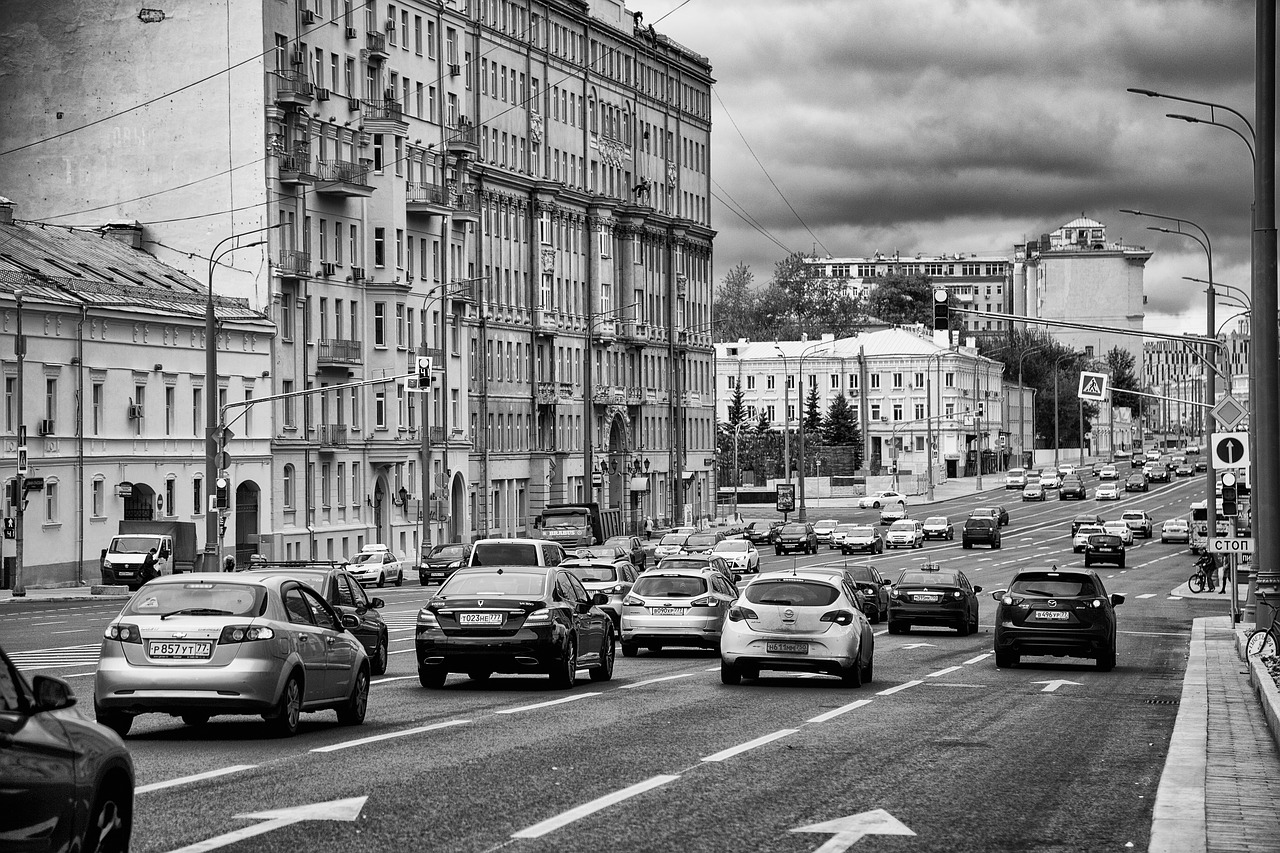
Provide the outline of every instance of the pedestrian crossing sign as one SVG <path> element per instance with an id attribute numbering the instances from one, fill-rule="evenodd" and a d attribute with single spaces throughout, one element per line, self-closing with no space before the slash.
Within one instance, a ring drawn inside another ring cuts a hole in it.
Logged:
<path id="1" fill-rule="evenodd" d="M 1107 399 L 1108 392 L 1109 376 L 1103 373 L 1086 372 L 1082 371 L 1079 378 L 1078 397 L 1085 399 L 1101 402 Z"/>

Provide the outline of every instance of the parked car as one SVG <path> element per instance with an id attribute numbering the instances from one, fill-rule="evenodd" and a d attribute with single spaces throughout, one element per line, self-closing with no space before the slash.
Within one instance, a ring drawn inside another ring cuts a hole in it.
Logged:
<path id="1" fill-rule="evenodd" d="M 1161 543 L 1175 542 L 1189 543 L 1190 539 L 1190 526 L 1186 519 L 1180 518 L 1175 518 L 1164 521 L 1161 528 Z"/>
<path id="2" fill-rule="evenodd" d="M 1026 468 L 1017 467 L 1008 469 L 1005 475 L 1005 489 L 1023 489 L 1028 483 L 1028 476 Z"/>
<path id="3" fill-rule="evenodd" d="M 584 588 L 593 596 L 598 593 L 603 594 L 607 599 L 597 605 L 609 615 L 614 624 L 615 636 L 620 636 L 620 624 L 622 609 L 622 603 L 640 573 L 635 564 L 585 558 L 572 558 L 562 563 L 561 567 L 573 573 L 582 583 Z"/>
<path id="4" fill-rule="evenodd" d="M 880 525 L 888 525 L 908 517 L 907 509 L 905 503 L 891 503 L 883 506 L 880 511 Z"/>
<path id="5" fill-rule="evenodd" d="M 361 642 L 369 659 L 372 675 L 383 675 L 386 670 L 389 652 L 388 629 L 378 610 L 386 605 L 381 598 L 369 598 L 360 584 L 338 564 L 297 562 L 293 563 L 253 563 L 250 569 L 253 573 L 268 573 L 290 577 L 308 584 L 315 590 L 343 617 L 350 616 L 355 618 L 356 624 L 349 629 Z"/>
<path id="6" fill-rule="evenodd" d="M 1124 595 L 1107 595 L 1102 579 L 1092 570 L 1058 570 L 1056 566 L 1052 569 L 1022 569 L 1015 574 L 1008 589 L 992 595 L 998 602 L 995 619 L 994 649 L 997 667 L 1005 668 L 1018 665 L 1023 655 L 1078 656 L 1092 658 L 1098 670 L 1109 671 L 1117 664 L 1115 607 L 1124 602 Z"/>
<path id="7" fill-rule="evenodd" d="M 835 529 L 839 524 L 838 519 L 826 519 L 817 521 L 813 525 L 819 544 L 826 544 L 830 545 L 832 535 Z"/>
<path id="8" fill-rule="evenodd" d="M 754 545 L 745 539 L 727 539 L 718 543 L 712 551 L 713 555 L 723 558 L 735 575 L 754 573 L 758 573 L 760 569 L 760 553 Z"/>
<path id="9" fill-rule="evenodd" d="M 721 644 L 721 679 L 724 684 L 737 685 L 743 678 L 756 679 L 762 670 L 821 672 L 839 676 L 848 686 L 859 687 L 873 678 L 874 637 L 866 616 L 861 612 L 848 585 L 829 575 L 800 572 L 792 574 L 765 574 L 750 582 L 729 612 Z"/>
<path id="10" fill-rule="evenodd" d="M 853 525 L 850 530 L 845 532 L 840 549 L 844 555 L 859 552 L 882 553 L 885 545 L 883 533 L 877 527 L 870 525 Z"/>
<path id="11" fill-rule="evenodd" d="M 434 689 L 442 687 L 450 673 L 466 673 L 472 680 L 485 681 L 494 673 L 547 673 L 553 688 L 573 688 L 579 667 L 587 668 L 593 682 L 612 679 L 615 647 L 613 621 L 602 607 L 609 600 L 605 592 L 589 593 L 573 571 L 558 565 L 468 566 L 454 573 L 417 614 L 415 645 L 420 685 Z"/>
<path id="12" fill-rule="evenodd" d="M 655 560 L 659 561 L 666 557 L 682 553 L 686 541 L 691 534 L 685 533 L 669 533 L 664 535 L 654 550 L 654 554 Z"/>
<path id="13" fill-rule="evenodd" d="M 1046 501 L 1046 492 L 1043 486 L 1037 481 L 1029 483 L 1022 489 L 1021 498 L 1024 501 Z"/>
<path id="14" fill-rule="evenodd" d="M 1149 492 L 1149 481 L 1146 475 L 1140 471 L 1130 474 L 1125 481 L 1125 492 Z"/>
<path id="15" fill-rule="evenodd" d="M 851 578 L 857 589 L 861 594 L 866 614 L 870 622 L 877 624 L 887 617 L 889 610 L 890 582 L 882 576 L 876 567 L 868 563 L 844 566 L 846 572 Z"/>
<path id="16" fill-rule="evenodd" d="M 1126 510 L 1121 514 L 1121 518 L 1133 533 L 1134 536 L 1141 536 L 1148 539 L 1153 536 L 1153 521 L 1148 512 L 1141 510 Z"/>
<path id="17" fill-rule="evenodd" d="M 360 584 L 373 584 L 380 588 L 390 581 L 397 587 L 401 586 L 404 580 L 405 569 L 404 560 L 384 544 L 367 545 L 349 562 L 347 569 Z"/>
<path id="18" fill-rule="evenodd" d="M 1073 553 L 1082 553 L 1086 548 L 1089 536 L 1106 533 L 1104 527 L 1100 524 L 1086 524 L 1078 527 L 1072 537 Z"/>
<path id="19" fill-rule="evenodd" d="M 1120 489 L 1118 483 L 1113 481 L 1100 482 L 1095 489 L 1095 501 L 1115 501 L 1120 499 Z"/>
<path id="20" fill-rule="evenodd" d="M 811 523 L 786 523 L 779 531 L 775 544 L 775 555 L 781 555 L 795 551 L 811 554 L 817 554 L 817 538 Z"/>
<path id="21" fill-rule="evenodd" d="M 1103 527 L 1105 533 L 1119 537 L 1122 544 L 1127 547 L 1134 543 L 1134 535 L 1127 523 L 1122 520 L 1111 520 L 1104 522 Z"/>
<path id="22" fill-rule="evenodd" d="M 0 837 L 6 850 L 77 851 L 127 851 L 133 823 L 135 774 L 132 758 L 119 735 L 85 716 L 69 683 L 60 678 L 45 674 L 33 675 L 30 684 L 0 648 L 0 791 L 4 814 L 0 818 Z"/>
<path id="23" fill-rule="evenodd" d="M 1082 525 L 1095 525 L 1100 526 L 1104 523 L 1104 519 L 1097 513 L 1090 512 L 1078 514 L 1072 518 L 1070 525 L 1070 531 L 1073 536 Z"/>
<path id="24" fill-rule="evenodd" d="M 744 537 L 757 546 L 773 543 L 778 529 L 782 526 L 783 522 L 779 521 L 757 521 L 748 522 L 744 529 Z"/>
<path id="25" fill-rule="evenodd" d="M 993 549 L 999 549 L 1001 545 L 1001 536 L 997 519 L 987 516 L 966 518 L 962 532 L 962 548 L 969 549 L 976 544 L 983 544 L 988 545 Z"/>
<path id="26" fill-rule="evenodd" d="M 692 646 L 714 649 L 719 647 L 724 623 L 729 607 L 737 597 L 737 590 L 717 572 L 708 568 L 660 566 L 641 575 L 623 602 L 621 645 L 624 656 L 636 656 L 641 646 L 655 652 L 667 646 Z"/>
<path id="27" fill-rule="evenodd" d="M 961 635 L 976 633 L 979 627 L 977 592 L 981 592 L 981 586 L 973 586 L 962 571 L 955 569 L 940 569 L 934 564 L 921 569 L 904 569 L 891 589 L 888 633 L 897 634 L 908 632 L 912 626 L 938 626 L 955 628 Z M 991 519 L 972 519 L 989 525 Z"/>
<path id="28" fill-rule="evenodd" d="M 630 563 L 639 571 L 643 571 L 647 564 L 647 556 L 641 538 L 633 535 L 621 535 L 608 538 L 601 544 L 605 546 L 613 546 L 622 548 Z"/>
<path id="29" fill-rule="evenodd" d="M 457 569 L 468 564 L 472 545 L 467 543 L 453 542 L 438 544 L 430 548 L 420 561 L 418 568 L 420 585 L 425 586 L 429 583 L 441 583 Z"/>
<path id="30" fill-rule="evenodd" d="M 907 500 L 906 496 L 895 491 L 875 491 L 859 499 L 858 506 L 862 509 L 872 508 L 873 509 L 878 509 L 888 504 L 899 503 L 905 504 Z"/>
<path id="31" fill-rule="evenodd" d="M 1114 464 L 1106 464 L 1099 470 L 1098 475 L 1100 481 L 1119 480 L 1119 468 Z"/>
<path id="32" fill-rule="evenodd" d="M 362 644 L 351 631 L 359 625 L 354 616 L 340 617 L 315 589 L 290 577 L 267 573 L 187 573 L 154 579 L 137 592 L 105 630 L 95 682 L 95 719 L 124 736 L 137 715 L 157 712 L 181 717 L 187 725 L 199 726 L 220 714 L 261 714 L 277 735 L 290 736 L 297 733 L 301 712 L 336 709 L 341 724 L 361 724 L 366 717 L 371 665 Z"/>
<path id="33" fill-rule="evenodd" d="M 1084 500 L 1087 496 L 1087 491 L 1081 479 L 1075 476 L 1064 476 L 1059 489 L 1059 500 Z"/>
<path id="34" fill-rule="evenodd" d="M 908 519 L 902 519 L 895 522 L 889 527 L 886 538 L 886 546 L 890 548 L 906 547 L 913 548 L 922 548 L 924 543 L 923 527 L 919 521 Z"/>
<path id="35" fill-rule="evenodd" d="M 925 539 L 937 539 L 954 540 L 954 529 L 947 516 L 928 516 L 923 523 L 922 530 Z"/>

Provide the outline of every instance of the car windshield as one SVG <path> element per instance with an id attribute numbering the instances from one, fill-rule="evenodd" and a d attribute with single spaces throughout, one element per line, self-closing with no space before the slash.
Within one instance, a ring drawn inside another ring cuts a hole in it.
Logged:
<path id="1" fill-rule="evenodd" d="M 483 541 L 475 544 L 471 559 L 471 565 L 539 565 L 538 547 L 531 543 L 517 543 L 487 542 Z"/>
<path id="2" fill-rule="evenodd" d="M 159 539 L 154 536 L 119 536 L 112 539 L 109 548 L 109 553 L 144 554 L 153 548 L 159 549 Z"/>
<path id="3" fill-rule="evenodd" d="M 589 565 L 571 565 L 566 567 L 583 582 L 608 582 L 618 580 L 618 572 L 613 564 L 596 563 Z"/>
<path id="4" fill-rule="evenodd" d="M 712 564 L 704 560 L 675 557 L 662 560 L 659 567 L 663 569 L 688 569 L 699 570 L 709 568 Z"/>
<path id="5" fill-rule="evenodd" d="M 850 524 L 842 524 L 835 527 L 835 532 L 843 533 L 847 535 L 855 532 L 870 530 L 868 528 Z"/>
<path id="6" fill-rule="evenodd" d="M 460 544 L 447 544 L 434 547 L 428 555 L 430 558 L 449 559 L 460 559 L 466 555 L 466 545 Z"/>
<path id="7" fill-rule="evenodd" d="M 908 521 L 896 521 L 889 527 L 890 531 L 911 532 L 915 530 L 915 523 Z"/>
<path id="8" fill-rule="evenodd" d="M 359 565 L 365 563 L 371 562 L 380 564 L 384 561 L 382 556 L 387 552 L 366 552 L 358 554 L 351 561 L 353 565 Z"/>
<path id="9" fill-rule="evenodd" d="M 1098 592 L 1092 579 L 1086 575 L 1045 572 L 1021 573 L 1013 581 L 1008 591 L 1011 594 L 1054 596 L 1062 597 L 1083 596 L 1096 596 Z"/>
<path id="10" fill-rule="evenodd" d="M 933 526 L 936 525 L 945 525 L 949 523 L 947 517 L 941 516 L 937 516 L 933 517 L 926 518 L 925 524 Z"/>
<path id="11" fill-rule="evenodd" d="M 720 534 L 716 533 L 697 533 L 689 536 L 685 543 L 685 547 L 701 547 L 714 546 L 721 538 Z"/>
<path id="12" fill-rule="evenodd" d="M 816 523 L 814 527 L 829 528 L 834 528 L 839 524 L 838 520 L 831 519 L 827 520 L 821 520 Z"/>
<path id="13" fill-rule="evenodd" d="M 707 581 L 699 576 L 671 574 L 645 574 L 637 580 L 632 591 L 635 595 L 657 597 L 682 598 L 699 596 L 707 591 Z"/>
<path id="14" fill-rule="evenodd" d="M 781 533 L 785 535 L 806 535 L 808 531 L 804 525 L 787 525 L 782 528 Z"/>
<path id="15" fill-rule="evenodd" d="M 584 526 L 587 520 L 584 516 L 570 515 L 557 515 L 555 516 L 544 516 L 542 524 L 543 528 L 552 528 L 556 527 L 571 528 L 576 528 Z"/>
<path id="16" fill-rule="evenodd" d="M 1077 536 L 1081 537 L 1103 532 L 1103 527 L 1099 525 L 1082 525 L 1077 531 Z"/>
<path id="17" fill-rule="evenodd" d="M 514 596 L 536 596 L 543 593 L 546 577 L 542 572 L 501 571 L 465 572 L 460 571 L 452 575 L 436 594 L 442 596 L 505 595 Z"/>
<path id="18" fill-rule="evenodd" d="M 745 598 L 750 603 L 766 605 L 819 607 L 829 605 L 836 601 L 840 594 L 838 588 L 826 583 L 795 578 L 789 578 L 784 580 L 772 580 L 760 581 L 750 584 L 745 591 Z"/>
<path id="19" fill-rule="evenodd" d="M 717 544 L 714 550 L 721 553 L 730 553 L 745 552 L 749 550 L 749 543 L 744 540 L 724 540 Z"/>
<path id="20" fill-rule="evenodd" d="M 849 566 L 843 570 L 856 581 L 870 583 L 876 583 L 878 582 L 872 567 L 863 565 Z"/>
<path id="21" fill-rule="evenodd" d="M 612 537 L 604 541 L 603 545 L 617 548 L 621 548 L 625 550 L 630 550 L 632 546 L 630 539 L 626 537 Z"/>
<path id="22" fill-rule="evenodd" d="M 957 585 L 957 576 L 955 572 L 930 572 L 910 570 L 905 570 L 899 577 L 897 585 L 924 585 L 928 586 L 951 585 Z"/>
<path id="23" fill-rule="evenodd" d="M 205 614 L 210 615 L 258 616 L 263 608 L 266 590 L 259 585 L 217 581 L 219 582 L 150 583 L 141 588 L 126 606 L 123 612 L 135 615 L 157 615 L 183 612 L 195 615 Z"/>
<path id="24" fill-rule="evenodd" d="M 1127 520 L 1144 520 L 1145 516 L 1141 511 L 1127 511 L 1122 513 L 1122 519 Z"/>
<path id="25" fill-rule="evenodd" d="M 1121 540 L 1119 536 L 1112 534 L 1102 535 L 1104 534 L 1095 534 L 1089 536 L 1088 543 L 1092 546 L 1097 546 L 1101 545 L 1112 546 L 1120 544 Z"/>
<path id="26" fill-rule="evenodd" d="M 661 545 L 678 546 L 683 546 L 689 537 L 689 534 L 668 534 L 663 537 L 660 543 Z"/>

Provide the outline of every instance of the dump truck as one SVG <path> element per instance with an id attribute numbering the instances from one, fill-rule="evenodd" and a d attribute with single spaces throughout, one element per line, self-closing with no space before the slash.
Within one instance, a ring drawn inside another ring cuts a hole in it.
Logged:
<path id="1" fill-rule="evenodd" d="M 598 503 L 579 503 L 575 504 L 548 504 L 534 521 L 535 536 L 556 542 L 566 549 L 602 544 L 606 539 L 623 533 L 622 511 L 618 509 L 601 509 Z"/>

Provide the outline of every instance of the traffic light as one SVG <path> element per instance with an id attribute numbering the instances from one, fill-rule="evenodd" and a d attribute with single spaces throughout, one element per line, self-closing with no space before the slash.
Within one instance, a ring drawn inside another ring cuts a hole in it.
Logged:
<path id="1" fill-rule="evenodd" d="M 1224 517 L 1233 518 L 1238 516 L 1237 486 L 1233 484 L 1231 485 L 1223 485 L 1222 490 L 1222 513 Z"/>
<path id="2" fill-rule="evenodd" d="M 984 408 L 983 404 L 978 404 L 976 407 L 976 417 L 981 421 L 984 417 Z"/>
<path id="3" fill-rule="evenodd" d="M 10 507 L 16 506 L 17 502 L 17 481 L 16 480 L 8 480 L 5 485 L 5 497 L 7 505 Z"/>
<path id="4" fill-rule="evenodd" d="M 424 388 L 430 385 L 432 374 L 432 360 L 430 356 L 417 356 L 417 370 L 419 387 Z"/>
<path id="5" fill-rule="evenodd" d="M 220 510 L 230 508 L 229 491 L 229 482 L 227 478 L 223 477 L 218 477 L 215 482 L 216 490 L 215 507 Z"/>
<path id="6" fill-rule="evenodd" d="M 215 458 L 215 466 L 218 470 L 225 471 L 230 467 L 231 458 L 226 448 L 235 434 L 227 427 L 223 427 L 215 433 L 217 441 L 217 452 Z"/>
<path id="7" fill-rule="evenodd" d="M 945 331 L 949 329 L 949 325 L 948 292 L 943 288 L 936 288 L 933 292 L 934 306 L 933 325 L 934 331 Z"/>

